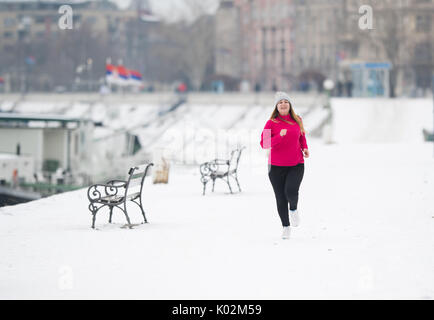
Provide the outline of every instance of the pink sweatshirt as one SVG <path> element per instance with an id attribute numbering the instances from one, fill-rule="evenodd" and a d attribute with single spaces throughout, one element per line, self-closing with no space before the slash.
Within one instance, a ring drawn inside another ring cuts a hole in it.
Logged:
<path id="1" fill-rule="evenodd" d="M 279 117 L 272 120 L 268 120 L 261 135 L 261 140 L 260 144 L 263 149 L 271 149 L 270 151 L 268 163 L 277 166 L 294 166 L 300 163 L 304 163 L 304 159 L 302 151 L 304 149 L 308 149 L 305 136 L 301 134 L 300 126 L 294 121 L 290 115 L 285 116 L 279 116 L 286 120 L 294 123 L 294 125 L 289 124 L 279 119 Z M 281 136 L 279 132 L 283 129 L 287 129 L 287 132 L 285 136 Z"/>

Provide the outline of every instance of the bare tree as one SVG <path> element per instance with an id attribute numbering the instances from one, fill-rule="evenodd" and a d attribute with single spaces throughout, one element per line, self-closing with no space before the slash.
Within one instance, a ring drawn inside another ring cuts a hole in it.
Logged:
<path id="1" fill-rule="evenodd" d="M 181 47 L 180 60 L 183 71 L 189 78 L 194 90 L 199 90 L 202 86 L 206 71 L 213 57 L 214 48 L 215 18 L 209 14 L 218 3 L 214 0 L 183 0 L 190 14 L 190 19 L 186 19 L 178 24 L 181 33 L 177 39 L 179 48 Z"/>
<path id="2" fill-rule="evenodd" d="M 199 90 L 200 89 L 204 79 L 206 70 L 213 56 L 214 49 L 214 21 L 213 17 L 207 16 L 202 16 L 196 20 L 194 24 L 191 25 L 186 36 L 182 58 L 183 65 L 187 74 L 188 74 L 194 89 Z"/>
<path id="3" fill-rule="evenodd" d="M 152 74 L 158 74 L 159 80 L 174 80 L 178 77 L 186 77 L 192 85 L 193 90 L 201 90 L 208 66 L 212 64 L 214 48 L 214 16 L 203 15 L 192 22 L 183 21 L 168 25 L 162 26 L 159 32 L 159 41 L 154 43 L 152 53 L 154 61 Z"/>
<path id="4" fill-rule="evenodd" d="M 30 37 L 23 41 L 18 41 L 0 56 L 0 61 L 2 65 L 6 66 L 5 71 L 11 75 L 11 85 L 13 91 L 51 91 L 57 85 L 68 87 L 73 83 L 77 75 L 76 71 L 78 66 L 91 62 L 87 69 L 81 74 L 82 80 L 96 84 L 100 78 L 104 76 L 104 70 L 105 58 L 110 55 L 112 49 L 108 45 L 107 40 L 102 34 L 94 34 L 90 28 L 83 26 L 73 30 L 59 31 L 55 34 L 48 34 L 43 37 Z M 29 64 L 29 57 L 33 57 L 33 62 Z"/>
<path id="5" fill-rule="evenodd" d="M 95 89 L 98 80 L 104 77 L 106 58 L 110 57 L 115 64 L 121 59 L 130 68 L 136 68 L 144 72 L 145 80 L 171 83 L 175 80 L 179 79 L 188 80 L 194 90 L 198 90 L 202 87 L 206 73 L 211 69 L 213 58 L 214 32 L 214 18 L 208 14 L 212 0 L 203 1 L 197 0 L 185 0 L 186 10 L 190 13 L 189 18 L 174 24 L 157 23 L 151 26 L 133 18 L 127 21 L 124 28 L 112 21 L 108 31 L 99 30 L 83 21 L 78 28 L 71 30 L 58 31 L 37 37 L 30 35 L 15 43 L 0 55 L 0 72 L 10 75 L 11 89 L 15 91 L 26 89 L 48 91 L 59 85 L 69 87 L 78 79 L 89 84 L 81 89 Z M 34 56 L 36 63 L 25 63 L 28 56 Z"/>
<path id="6" fill-rule="evenodd" d="M 195 21 L 201 17 L 205 15 L 206 15 L 214 13 L 217 8 L 219 4 L 219 1 L 215 0 L 185 0 L 183 1 L 190 15 L 189 18 L 185 19 L 187 21 L 191 21 L 189 22 Z"/>

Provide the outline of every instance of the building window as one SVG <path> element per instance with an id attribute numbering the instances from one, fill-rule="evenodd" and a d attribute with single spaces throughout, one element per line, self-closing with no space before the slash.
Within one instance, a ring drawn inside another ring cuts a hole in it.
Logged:
<path id="1" fill-rule="evenodd" d="M 351 46 L 351 56 L 352 58 L 356 58 L 358 57 L 359 49 L 359 44 L 357 43 L 353 43 Z"/>
<path id="2" fill-rule="evenodd" d="M 299 64 L 302 69 L 304 66 L 304 61 L 303 57 L 299 57 Z"/>
<path id="3" fill-rule="evenodd" d="M 416 31 L 419 32 L 429 32 L 431 29 L 431 15 L 418 15 L 416 18 Z"/>
<path id="4" fill-rule="evenodd" d="M 308 62 L 309 60 L 308 64 L 312 65 L 314 61 L 315 57 L 315 46 L 311 46 L 313 47 L 308 48 L 308 53 L 309 57 Z"/>
<path id="5" fill-rule="evenodd" d="M 97 21 L 97 18 L 94 16 L 90 16 L 86 18 L 86 23 L 90 25 L 94 25 Z"/>
<path id="6" fill-rule="evenodd" d="M 46 23 L 45 22 L 45 17 L 43 16 L 35 16 L 34 19 L 35 23 L 40 24 Z"/>
<path id="7" fill-rule="evenodd" d="M 431 63 L 432 57 L 431 48 L 430 43 L 419 43 L 421 44 L 417 44 L 415 48 L 414 56 L 418 64 L 423 63 Z"/>
<path id="8" fill-rule="evenodd" d="M 4 27 L 7 28 L 14 27 L 16 23 L 16 20 L 14 18 L 8 17 L 4 19 Z"/>
<path id="9" fill-rule="evenodd" d="M 233 2 L 231 1 L 223 1 L 222 3 L 221 1 L 220 8 L 224 9 L 222 8 L 233 8 L 234 6 Z"/>
<path id="10" fill-rule="evenodd" d="M 416 86 L 422 88 L 430 88 L 431 84 L 431 71 L 430 69 L 423 66 L 417 66 L 414 68 L 415 74 Z"/>

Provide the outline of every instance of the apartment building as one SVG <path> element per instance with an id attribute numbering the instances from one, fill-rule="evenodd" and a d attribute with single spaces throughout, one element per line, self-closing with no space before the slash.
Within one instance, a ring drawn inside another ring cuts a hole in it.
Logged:
<path id="1" fill-rule="evenodd" d="M 219 39 L 216 45 L 216 73 L 228 72 L 233 76 L 237 75 L 242 80 L 247 81 L 252 89 L 269 90 L 280 88 L 282 89 L 289 88 L 291 81 L 291 75 L 288 71 L 290 67 L 291 56 L 294 50 L 294 44 L 291 35 L 291 28 L 294 16 L 291 5 L 291 1 L 287 0 L 227 0 L 221 2 L 216 19 L 216 38 Z"/>
<path id="2" fill-rule="evenodd" d="M 230 0 L 222 2 L 217 21 L 217 36 L 223 39 L 232 38 L 231 42 L 238 45 L 240 50 L 230 53 L 226 52 L 226 66 L 236 64 L 241 69 L 229 68 L 240 74 L 240 78 L 246 80 L 254 86 L 259 85 L 262 90 L 280 89 L 284 90 L 299 89 L 302 84 L 309 83 L 320 89 L 324 78 L 330 78 L 336 81 L 351 81 L 350 65 L 362 63 L 379 66 L 384 69 L 375 71 L 384 76 L 382 81 L 390 81 L 390 89 L 385 90 L 393 95 L 414 95 L 415 91 L 430 88 L 434 63 L 433 56 L 434 37 L 433 26 L 434 5 L 432 0 L 403 0 L 399 1 L 351 0 Z M 360 29 L 359 21 L 365 13 L 360 8 L 366 4 L 372 8 L 373 29 Z M 231 21 L 224 33 L 219 25 L 226 21 Z M 216 71 L 228 72 L 217 63 Z M 222 54 L 217 46 L 217 62 Z M 230 11 L 231 15 L 224 16 L 225 10 Z"/>

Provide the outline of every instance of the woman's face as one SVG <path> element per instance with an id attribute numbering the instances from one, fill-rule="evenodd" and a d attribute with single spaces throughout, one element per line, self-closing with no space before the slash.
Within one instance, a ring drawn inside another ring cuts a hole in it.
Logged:
<path id="1" fill-rule="evenodd" d="M 277 108 L 280 115 L 288 115 L 290 110 L 290 105 L 288 101 L 286 100 L 280 100 L 277 105 Z"/>

